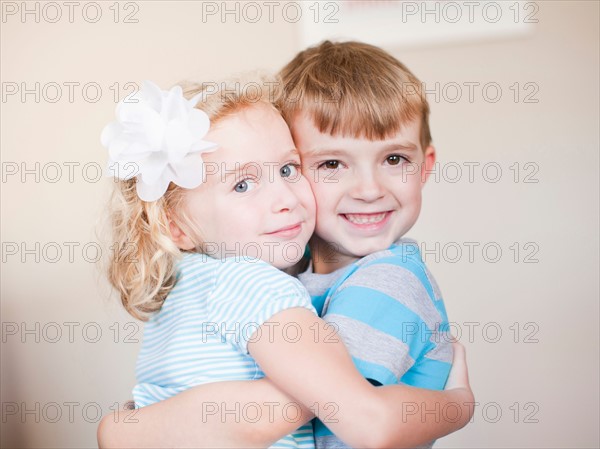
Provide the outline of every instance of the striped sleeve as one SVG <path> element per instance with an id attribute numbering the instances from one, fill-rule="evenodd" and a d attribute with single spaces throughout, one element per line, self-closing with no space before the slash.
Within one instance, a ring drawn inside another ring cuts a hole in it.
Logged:
<path id="1" fill-rule="evenodd" d="M 284 273 L 272 266 L 264 262 L 256 260 L 242 260 L 233 258 L 224 260 L 219 269 L 215 288 L 208 301 L 209 326 L 213 326 L 213 330 L 219 334 L 222 340 L 234 345 L 241 353 L 248 354 L 247 345 L 253 334 L 264 322 L 269 320 L 272 316 L 284 310 L 297 307 L 307 308 L 316 314 L 307 291 L 298 280 Z"/>

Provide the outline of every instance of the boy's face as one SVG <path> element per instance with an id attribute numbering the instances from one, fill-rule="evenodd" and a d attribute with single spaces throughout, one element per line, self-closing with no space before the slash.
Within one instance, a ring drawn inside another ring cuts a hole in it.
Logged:
<path id="1" fill-rule="evenodd" d="M 420 121 L 416 120 L 408 123 L 396 134 L 384 140 L 334 136 L 320 132 L 309 116 L 298 114 L 292 122 L 292 134 L 302 157 L 303 173 L 310 183 L 316 199 L 317 213 L 315 236 L 313 242 L 323 252 L 314 259 L 315 272 L 330 272 L 374 252 L 386 249 L 412 227 L 418 218 L 421 206 L 421 193 L 428 170 L 432 168 L 435 161 L 435 149 L 431 146 L 423 150 L 420 143 Z"/>

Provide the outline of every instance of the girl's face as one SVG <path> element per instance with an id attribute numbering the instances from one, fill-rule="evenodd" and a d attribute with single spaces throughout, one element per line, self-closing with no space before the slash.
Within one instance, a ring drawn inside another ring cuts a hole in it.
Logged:
<path id="1" fill-rule="evenodd" d="M 205 182 L 197 188 L 187 192 L 184 205 L 189 217 L 197 226 L 202 243 L 202 251 L 216 258 L 243 256 L 259 258 L 279 268 L 286 268 L 296 263 L 302 256 L 307 242 L 313 232 L 315 223 L 315 201 L 309 184 L 300 171 L 300 158 L 287 126 L 281 116 L 268 105 L 256 104 L 220 121 L 211 127 L 205 139 L 219 144 L 217 151 L 202 154 L 205 165 Z"/>

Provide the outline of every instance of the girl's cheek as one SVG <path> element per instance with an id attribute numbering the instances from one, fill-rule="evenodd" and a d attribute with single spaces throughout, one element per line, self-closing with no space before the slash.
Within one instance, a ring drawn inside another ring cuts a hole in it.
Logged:
<path id="1" fill-rule="evenodd" d="M 303 197 L 310 210 L 311 210 L 314 215 L 314 213 L 316 206 L 315 195 L 312 189 L 312 187 L 308 181 L 308 180 L 304 179 L 303 181 L 302 192 Z"/>

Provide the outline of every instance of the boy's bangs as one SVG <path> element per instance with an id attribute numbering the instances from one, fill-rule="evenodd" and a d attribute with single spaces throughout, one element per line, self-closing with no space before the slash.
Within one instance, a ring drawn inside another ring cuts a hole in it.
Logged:
<path id="1" fill-rule="evenodd" d="M 357 138 L 366 138 L 370 140 L 382 140 L 396 134 L 403 125 L 419 117 L 419 108 L 414 104 L 408 104 L 402 100 L 394 101 L 389 98 L 371 102 L 357 101 L 358 96 L 343 96 L 339 102 L 322 103 L 315 101 L 310 108 L 316 125 L 321 132 L 326 132 L 332 135 L 339 135 Z"/>
<path id="2" fill-rule="evenodd" d="M 333 43 L 327 41 L 301 52 L 281 70 L 282 92 L 278 103 L 284 117 L 290 125 L 295 114 L 300 112 L 308 114 L 314 121 L 316 127 L 323 133 L 374 140 L 383 140 L 397 133 L 410 121 L 419 119 L 421 130 L 420 139 L 423 149 L 430 145 L 431 139 L 428 120 L 429 108 L 422 84 L 405 66 L 392 56 L 378 47 L 358 42 Z"/>
<path id="3" fill-rule="evenodd" d="M 317 83 L 312 83 L 311 88 L 303 90 L 288 85 L 282 100 L 282 112 L 289 124 L 296 113 L 302 111 L 312 118 L 320 132 L 336 136 L 359 138 L 366 138 L 370 140 L 383 140 L 399 132 L 404 124 L 417 119 L 421 119 L 421 125 L 427 122 L 429 109 L 421 94 L 420 86 L 413 84 L 402 86 L 388 82 L 384 79 L 375 79 L 368 81 L 355 83 L 351 86 L 347 83 Z M 429 144 L 430 136 L 426 127 L 421 126 L 421 143 L 424 149 Z"/>

